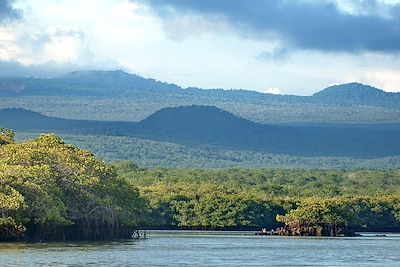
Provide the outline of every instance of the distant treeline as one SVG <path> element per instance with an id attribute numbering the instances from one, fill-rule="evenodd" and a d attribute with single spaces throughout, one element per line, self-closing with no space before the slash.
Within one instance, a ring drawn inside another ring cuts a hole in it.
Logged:
<path id="1" fill-rule="evenodd" d="M 195 168 L 199 169 L 232 168 L 268 168 L 291 169 L 335 169 L 346 170 L 369 169 L 391 170 L 400 168 L 400 156 L 388 157 L 372 159 L 359 159 L 344 157 L 303 157 L 244 150 L 223 149 L 214 147 L 198 147 L 186 146 L 169 142 L 164 142 L 134 138 L 135 137 L 112 136 L 59 134 L 67 142 L 90 151 L 99 157 L 109 162 L 121 160 L 132 160 L 140 166 L 150 168 L 160 167 L 167 168 Z M 25 132 L 16 132 L 16 140 L 20 142 L 29 139 L 35 138 L 38 134 Z"/>
<path id="2" fill-rule="evenodd" d="M 115 162 L 115 166 L 119 175 L 139 187 L 141 194 L 150 202 L 150 222 L 153 227 L 175 227 L 189 229 L 251 229 L 285 227 L 301 229 L 303 234 L 339 235 L 339 230 L 349 229 L 362 231 L 367 230 L 400 230 L 400 171 L 345 171 L 249 169 L 196 170 L 192 169 L 143 169 L 131 162 Z"/>

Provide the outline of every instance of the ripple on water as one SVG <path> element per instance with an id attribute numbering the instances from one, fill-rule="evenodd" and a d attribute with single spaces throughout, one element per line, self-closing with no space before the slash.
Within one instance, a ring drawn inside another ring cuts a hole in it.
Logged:
<path id="1" fill-rule="evenodd" d="M 193 232 L 182 231 L 178 232 L 157 232 L 148 232 L 148 239 L 144 239 L 116 242 L 107 242 L 97 243 L 93 242 L 45 243 L 36 244 L 18 243 L 6 243 L 0 245 L 0 266 L 200 266 L 333 266 L 399 266 L 400 258 L 400 234 L 389 234 L 385 237 L 377 237 L 372 234 L 354 238 L 301 238 L 279 237 L 266 237 L 243 235 L 243 233 Z"/>

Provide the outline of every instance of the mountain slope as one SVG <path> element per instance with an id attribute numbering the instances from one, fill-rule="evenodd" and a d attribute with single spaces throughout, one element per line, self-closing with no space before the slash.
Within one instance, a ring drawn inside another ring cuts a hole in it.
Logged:
<path id="1" fill-rule="evenodd" d="M 400 93 L 389 93 L 379 89 L 366 85 L 358 83 L 347 83 L 349 84 L 334 85 L 314 94 L 311 99 L 317 103 L 323 103 L 343 105 L 367 105 L 400 108 Z"/>
<path id="2" fill-rule="evenodd" d="M 279 102 L 286 103 L 302 103 L 352 105 L 367 105 L 387 107 L 400 109 L 400 93 L 388 93 L 376 88 L 358 83 L 351 83 L 331 86 L 320 91 L 311 96 L 278 95 L 262 93 L 245 90 L 233 90 L 188 88 L 186 90 L 174 84 L 165 83 L 151 79 L 147 79 L 134 74 L 130 74 L 120 70 L 113 71 L 75 71 L 56 78 L 50 79 L 20 78 L 2 78 L 0 81 L 0 96 L 50 95 L 73 96 L 100 96 L 115 97 L 138 96 L 156 101 L 161 99 L 154 99 L 159 96 L 163 98 L 167 98 L 179 96 L 184 98 L 205 100 L 209 99 L 220 100 L 250 101 L 256 103 L 262 102 L 267 103 Z"/>
<path id="3" fill-rule="evenodd" d="M 0 127 L 13 128 L 22 131 L 43 132 L 54 132 L 80 134 L 90 134 L 114 136 L 126 136 L 161 141 L 166 141 L 183 145 L 207 147 L 217 147 L 227 149 L 235 149 L 301 156 L 338 156 L 360 158 L 374 158 L 400 155 L 400 124 L 378 125 L 319 124 L 275 125 L 268 125 L 260 124 L 249 121 L 217 108 L 208 106 L 192 106 L 162 109 L 146 119 L 138 123 L 72 120 L 51 118 L 29 111 L 18 109 L 6 109 L 0 110 Z"/>
<path id="4" fill-rule="evenodd" d="M 278 136 L 282 142 L 287 139 L 292 130 L 286 127 L 264 125 L 258 124 L 236 116 L 224 110 L 211 106 L 203 106 L 194 105 L 190 106 L 171 108 L 163 108 L 137 124 L 144 134 L 143 137 L 180 143 L 214 145 L 226 147 L 247 148 L 258 149 L 260 146 L 264 148 L 271 147 L 272 142 L 265 143 L 263 140 L 274 138 Z"/>
<path id="5" fill-rule="evenodd" d="M 311 96 L 276 95 L 244 90 L 233 90 L 189 88 L 184 89 L 176 85 L 161 82 L 120 71 L 77 71 L 52 79 L 18 78 L 0 78 L 0 108 L 23 107 L 27 109 L 34 110 L 50 116 L 74 119 L 113 121 L 140 121 L 162 108 L 171 107 L 197 105 L 216 106 L 243 118 L 262 123 L 315 122 L 348 123 L 400 123 L 400 93 L 386 93 L 381 90 L 364 85 L 354 83 L 330 87 Z"/>
<path id="6" fill-rule="evenodd" d="M 129 96 L 139 94 L 146 95 L 146 93 L 175 93 L 183 89 L 175 85 L 164 83 L 151 79 L 147 79 L 134 74 L 129 74 L 120 70 L 113 71 L 75 71 L 53 79 L 38 79 L 30 77 L 28 78 L 17 77 L 13 78 L 1 78 L 0 83 L 0 96 L 30 96 L 37 95 L 50 96 L 110 96 L 114 97 L 121 96 Z"/>
<path id="7" fill-rule="evenodd" d="M 29 131 L 53 131 L 57 132 L 80 133 L 87 133 L 92 132 L 93 134 L 97 128 L 106 124 L 93 121 L 77 120 L 73 120 L 51 117 L 45 116 L 39 113 L 31 111 L 21 108 L 11 108 L 9 109 L 4 109 L 0 110 L 0 127 L 4 127 L 16 130 Z"/>

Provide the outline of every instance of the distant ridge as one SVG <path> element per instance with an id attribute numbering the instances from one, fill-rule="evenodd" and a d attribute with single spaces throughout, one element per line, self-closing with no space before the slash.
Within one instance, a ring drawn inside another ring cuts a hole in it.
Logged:
<path id="1" fill-rule="evenodd" d="M 314 124 L 301 125 L 301 124 L 283 126 L 259 124 L 236 116 L 217 107 L 194 105 L 190 106 L 162 109 L 138 123 L 123 122 L 72 120 L 48 117 L 35 112 L 22 109 L 0 109 L 0 127 L 10 128 L 22 131 L 104 135 L 113 136 L 127 136 L 145 139 L 170 142 L 180 144 L 193 146 L 226 148 L 231 149 L 241 149 L 249 151 L 259 151 L 271 153 L 304 156 L 339 156 L 359 158 L 373 158 L 400 155 L 400 124 L 384 125 Z"/>
<path id="2" fill-rule="evenodd" d="M 122 89 L 128 88 L 132 89 L 136 88 L 137 89 L 147 90 L 152 89 L 163 90 L 167 89 L 171 91 L 175 91 L 182 88 L 176 85 L 165 83 L 155 80 L 156 79 L 144 78 L 135 74 L 131 74 L 121 70 L 101 71 L 103 70 L 88 70 L 86 71 L 77 71 L 71 72 L 54 79 L 61 82 L 71 84 L 82 85 L 86 85 L 88 86 L 93 85 L 101 87 L 116 87 L 123 92 L 127 93 L 127 91 Z M 113 88 L 109 88 L 111 92 L 116 90 Z"/>
<path id="3" fill-rule="evenodd" d="M 79 79 L 90 79 L 98 77 L 102 77 L 121 78 L 125 78 L 140 77 L 139 75 L 133 74 L 128 73 L 122 70 L 89 70 L 73 71 L 65 74 L 58 77 L 60 79 L 72 79 L 70 78 Z"/>
<path id="4" fill-rule="evenodd" d="M 234 115 L 226 111 L 213 106 L 191 105 L 193 106 L 186 106 L 161 109 L 138 123 L 139 127 L 145 132 L 145 137 L 152 137 L 153 139 L 184 142 L 190 144 L 199 144 L 214 145 L 226 147 L 249 147 L 256 148 L 261 145 L 266 138 L 280 135 L 283 141 L 290 130 L 286 129 L 283 133 L 280 126 L 275 126 L 261 125 Z"/>
<path id="5" fill-rule="evenodd" d="M 0 120 L 3 121 L 7 120 L 8 121 L 27 120 L 38 119 L 42 119 L 47 118 L 47 117 L 37 112 L 32 111 L 24 109 L 25 108 L 8 108 L 4 109 L 0 109 Z"/>
<path id="6" fill-rule="evenodd" d="M 111 71 L 75 71 L 53 79 L 17 78 L 0 78 L 0 108 L 21 107 L 46 113 L 56 117 L 61 117 L 86 120 L 121 121 L 139 122 L 162 108 L 194 105 L 215 106 L 238 116 L 255 122 L 268 123 L 326 122 L 333 123 L 400 123 L 400 93 L 388 93 L 370 86 L 357 83 L 346 84 L 329 87 L 311 96 L 275 95 L 246 90 L 233 90 L 190 88 L 184 89 L 177 85 L 146 78 L 119 70 Z"/>
<path id="7" fill-rule="evenodd" d="M 185 106 L 164 108 L 154 113 L 139 123 L 141 125 L 154 128 L 154 127 L 173 130 L 175 131 L 180 130 L 185 131 L 189 130 L 194 131 L 204 131 L 204 129 L 210 130 L 216 128 L 223 128 L 230 131 L 237 131 L 256 126 L 257 124 L 248 120 L 244 119 L 222 109 L 212 106 L 190 105 L 192 106 Z"/>
<path id="8" fill-rule="evenodd" d="M 358 96 L 362 96 L 383 95 L 388 94 L 388 93 L 380 89 L 367 85 L 361 83 L 353 82 L 352 83 L 340 84 L 330 86 L 314 94 L 313 96 L 328 96 L 332 95 L 339 96 L 353 95 Z"/>
<path id="9" fill-rule="evenodd" d="M 191 94 L 199 93 L 207 95 L 209 93 L 211 96 L 216 94 L 220 97 L 224 96 L 228 97 L 234 93 L 242 95 L 248 94 L 252 97 L 264 97 L 283 100 L 295 98 L 295 100 L 302 100 L 308 102 L 317 102 L 322 101 L 328 103 L 337 103 L 344 101 L 349 103 L 353 100 L 367 104 L 375 103 L 371 98 L 393 98 L 400 99 L 400 93 L 389 93 L 371 86 L 355 82 L 351 83 L 330 86 L 310 96 L 280 95 L 276 95 L 246 90 L 230 90 L 212 89 L 190 88 L 186 90 L 174 84 L 161 82 L 150 78 L 144 78 L 135 74 L 131 74 L 121 70 L 112 70 L 108 71 L 102 70 L 89 70 L 85 71 L 74 71 L 58 77 L 51 79 L 21 78 L 0 78 L 0 96 L 3 94 L 28 95 L 32 94 L 45 95 L 47 90 L 51 90 L 51 94 L 56 94 L 57 90 L 61 94 L 68 92 L 72 95 L 77 92 L 71 88 L 62 88 L 64 84 L 86 85 L 90 87 L 77 90 L 83 92 L 86 90 L 92 94 L 96 92 L 89 86 L 98 87 L 98 93 L 106 93 L 100 88 L 109 87 L 109 92 L 116 92 L 121 91 L 127 93 L 124 89 L 131 88 L 131 89 L 138 88 L 146 89 L 151 91 L 163 89 L 167 93 L 183 93 L 187 92 Z M 44 88 L 40 90 L 35 90 L 35 83 Z"/>
<path id="10" fill-rule="evenodd" d="M 353 82 L 355 83 L 350 83 L 331 86 L 320 91 L 314 94 L 312 98 L 321 103 L 340 104 L 366 105 L 391 106 L 400 106 L 400 93 L 389 93 L 371 86 L 359 83 Z"/>
<path id="11" fill-rule="evenodd" d="M 105 86 L 114 85 L 118 85 L 130 83 L 134 84 L 137 83 L 143 83 L 149 80 L 134 74 L 130 74 L 120 70 L 105 71 L 99 70 L 88 70 L 86 71 L 74 71 L 58 77 L 54 79 L 59 81 L 78 84 L 88 84 L 88 85 L 92 84 Z"/>
<path id="12" fill-rule="evenodd" d="M 54 132 L 52 131 L 67 132 L 74 133 L 79 131 L 79 129 L 85 129 L 89 127 L 93 127 L 93 122 L 88 121 L 76 120 L 71 120 L 46 116 L 39 113 L 21 108 L 7 108 L 0 110 L 0 127 L 4 127 L 9 128 L 15 130 L 26 130 L 47 131 Z"/>

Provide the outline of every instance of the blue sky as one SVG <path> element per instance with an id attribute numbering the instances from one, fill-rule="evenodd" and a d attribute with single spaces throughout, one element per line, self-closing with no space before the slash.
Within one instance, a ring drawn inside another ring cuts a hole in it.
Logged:
<path id="1" fill-rule="evenodd" d="M 400 1 L 394 0 L 314 0 L 284 1 L 266 0 L 100 0 L 93 1 L 65 0 L 0 0 L 0 76 L 25 75 L 49 77 L 73 70 L 86 69 L 113 69 L 120 68 L 130 72 L 187 87 L 192 86 L 206 88 L 245 89 L 275 93 L 309 95 L 331 84 L 356 81 L 394 92 L 400 91 Z"/>

